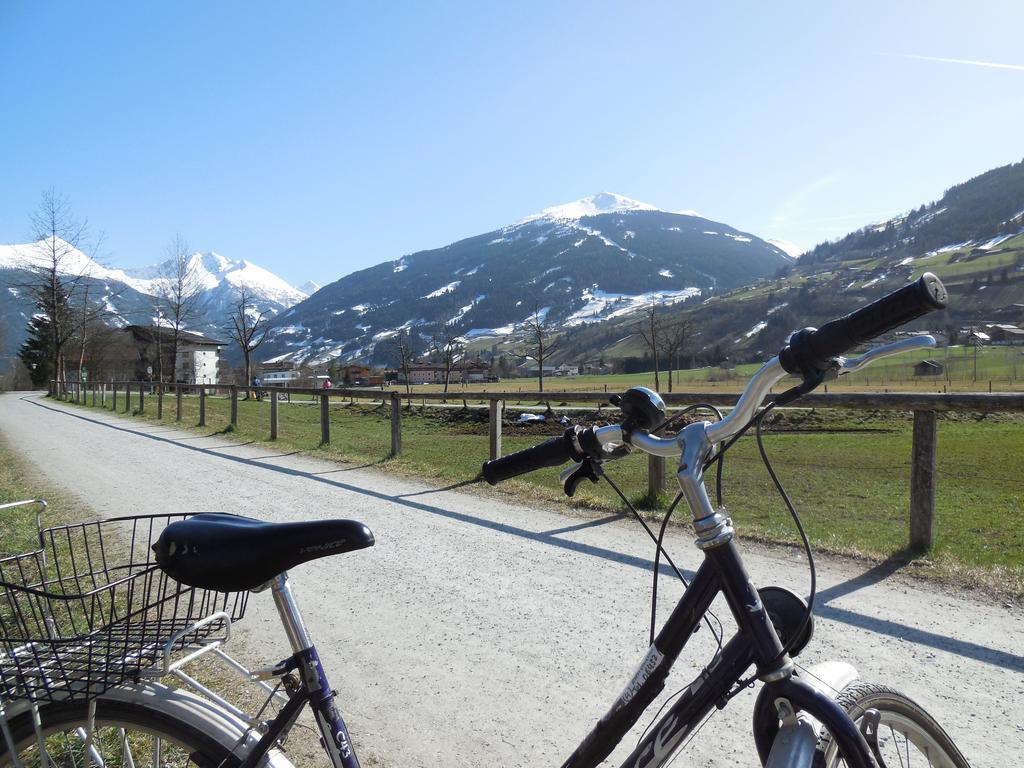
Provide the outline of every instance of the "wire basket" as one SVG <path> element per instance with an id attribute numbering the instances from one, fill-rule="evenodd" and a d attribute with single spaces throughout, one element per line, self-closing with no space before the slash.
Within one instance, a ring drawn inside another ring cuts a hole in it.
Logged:
<path id="1" fill-rule="evenodd" d="M 166 658 L 173 651 L 201 646 L 225 637 L 231 622 L 243 618 L 249 592 L 226 593 L 188 587 L 169 578 L 154 562 L 151 547 L 165 526 L 189 514 L 127 517 L 41 529 L 38 550 L 0 560 L 0 698 L 46 700 L 90 697 L 130 679 L 137 679 L 141 672 Z"/>

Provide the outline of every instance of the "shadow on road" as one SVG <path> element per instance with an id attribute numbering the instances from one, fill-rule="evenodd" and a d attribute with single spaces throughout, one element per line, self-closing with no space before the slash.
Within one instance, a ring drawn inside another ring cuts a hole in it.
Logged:
<path id="1" fill-rule="evenodd" d="M 49 404 L 29 396 L 21 399 L 38 407 L 110 429 L 177 446 L 183 449 L 293 477 L 299 477 L 416 510 L 586 555 L 649 571 L 653 568 L 653 560 L 561 538 L 559 534 L 613 522 L 610 517 L 550 531 L 538 532 L 413 500 L 408 497 L 447 490 L 477 483 L 478 479 L 462 482 L 445 489 L 433 489 L 417 494 L 391 495 L 323 476 L 324 473 L 313 473 L 268 463 L 265 459 L 295 454 L 279 454 L 266 457 L 247 458 L 220 452 L 216 447 L 197 446 L 188 442 L 192 436 L 170 438 L 99 419 Z M 831 601 L 883 581 L 903 566 L 894 559 L 880 563 L 859 576 L 819 592 L 815 600 L 815 614 L 820 618 L 834 621 L 969 658 L 1010 670 L 1024 673 L 1024 656 L 990 648 L 975 642 L 957 639 L 831 605 Z M 662 575 L 673 576 L 669 565 L 660 566 Z M 688 581 L 694 574 L 689 571 L 683 571 Z"/>

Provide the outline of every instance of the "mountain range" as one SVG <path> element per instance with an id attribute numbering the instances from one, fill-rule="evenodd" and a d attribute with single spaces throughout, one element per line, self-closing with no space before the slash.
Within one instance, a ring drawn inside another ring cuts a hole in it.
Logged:
<path id="1" fill-rule="evenodd" d="M 691 326 L 685 362 L 750 361 L 774 353 L 796 326 L 819 324 L 871 300 L 928 270 L 937 273 L 950 289 L 950 308 L 918 323 L 919 327 L 951 333 L 968 324 L 1024 321 L 1024 166 L 1023 162 L 994 169 L 946 190 L 939 199 L 890 220 L 875 223 L 795 257 L 800 251 L 786 242 L 769 241 L 690 211 L 670 212 L 610 192 L 545 209 L 505 227 L 435 249 L 417 252 L 345 276 L 325 287 L 309 284 L 298 289 L 254 264 L 213 253 L 195 253 L 190 261 L 201 281 L 203 320 L 189 329 L 220 337 L 237 288 L 243 285 L 272 317 L 269 336 L 257 359 L 321 364 L 334 360 L 395 364 L 395 337 L 401 332 L 414 353 L 422 353 L 434 338 L 458 338 L 474 355 L 514 351 L 525 337 L 529 320 L 540 319 L 564 339 L 552 361 L 643 357 L 645 349 L 637 328 L 644 310 L 656 303 L 666 322 L 685 317 Z M 75 250 L 66 266 L 70 274 L 87 274 L 92 299 L 105 306 L 114 324 L 154 323 L 154 299 L 169 265 L 130 270 L 108 269 Z M 14 355 L 35 309 L 25 292 L 35 244 L 0 247 L 0 336 L 1 354 Z M 238 354 L 231 346 L 225 351 L 230 362 Z"/>
<path id="2" fill-rule="evenodd" d="M 240 287 L 244 287 L 258 310 L 275 315 L 307 297 L 307 293 L 294 287 L 267 270 L 244 260 L 233 260 L 216 253 L 195 253 L 189 257 L 188 266 L 199 288 L 196 318 L 188 329 L 214 338 L 222 337 Z M 156 323 L 156 298 L 167 281 L 173 265 L 171 261 L 143 268 L 124 270 L 104 267 L 79 250 L 62 244 L 59 249 L 67 254 L 61 259 L 60 269 L 66 275 L 81 279 L 83 287 L 88 286 L 89 303 L 103 308 L 106 321 L 114 326 Z M 24 340 L 29 320 L 37 310 L 30 297 L 28 287 L 33 281 L 33 267 L 46 266 L 44 250 L 36 243 L 0 246 L 0 332 L 0 355 L 14 355 Z"/>
<path id="3" fill-rule="evenodd" d="M 754 362 L 776 353 L 795 328 L 821 324 L 876 299 L 928 271 L 940 276 L 950 293 L 948 309 L 929 315 L 909 326 L 953 339 L 961 329 L 999 323 L 1024 324 L 1024 161 L 986 172 L 946 190 L 938 200 L 886 221 L 873 223 L 834 241 L 823 243 L 801 256 L 789 269 L 768 279 L 752 280 L 742 287 L 707 297 L 698 303 L 666 308 L 664 321 L 688 319 L 691 330 L 684 359 L 687 363 Z M 599 327 L 571 331 L 568 345 L 580 359 L 601 355 L 610 359 L 641 358 L 646 346 L 636 333 L 637 315 L 616 319 Z"/>
<path id="4" fill-rule="evenodd" d="M 540 318 L 558 328 L 572 328 L 601 322 L 627 314 L 654 301 L 662 305 L 681 303 L 728 291 L 792 265 L 793 257 L 757 236 L 689 212 L 673 213 L 612 193 L 601 193 L 566 204 L 552 207 L 499 229 L 431 250 L 422 251 L 345 276 L 273 319 L 269 342 L 260 351 L 263 359 L 319 364 L 336 358 L 384 363 L 394 359 L 393 339 L 404 330 L 414 350 L 423 349 L 433 337 L 452 336 L 466 340 L 501 339 L 520 333 L 531 318 Z"/>

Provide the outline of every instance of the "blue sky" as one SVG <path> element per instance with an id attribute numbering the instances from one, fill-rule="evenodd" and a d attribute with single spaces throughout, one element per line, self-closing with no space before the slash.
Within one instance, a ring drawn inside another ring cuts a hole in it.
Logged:
<path id="1" fill-rule="evenodd" d="M 110 266 L 138 266 L 158 261 L 177 232 L 195 248 L 253 261 L 298 284 L 310 278 L 324 284 L 369 265 L 494 229 L 549 206 L 607 189 L 669 210 L 690 209 L 745 230 L 809 246 L 936 198 L 951 184 L 1024 157 L 1024 2 L 697 3 L 671 2 L 232 3 L 40 2 L 5 0 L 0 10 L 0 242 L 23 242 L 42 190 L 53 186 L 106 238 L 103 255 Z"/>

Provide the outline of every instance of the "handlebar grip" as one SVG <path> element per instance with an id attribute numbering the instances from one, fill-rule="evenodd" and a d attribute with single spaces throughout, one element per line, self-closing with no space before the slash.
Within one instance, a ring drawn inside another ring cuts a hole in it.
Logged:
<path id="1" fill-rule="evenodd" d="M 577 453 L 571 444 L 569 433 L 546 441 L 536 446 L 497 459 L 484 462 L 482 468 L 483 477 L 489 484 L 494 485 L 503 480 L 546 467 L 557 467 L 576 457 Z"/>
<path id="2" fill-rule="evenodd" d="M 819 329 L 806 328 L 794 334 L 779 356 L 783 367 L 789 373 L 804 373 L 827 369 L 832 359 L 845 353 L 857 346 L 926 314 L 946 307 L 947 291 L 939 278 L 927 271 L 917 280 L 850 314 L 827 323 Z"/>

